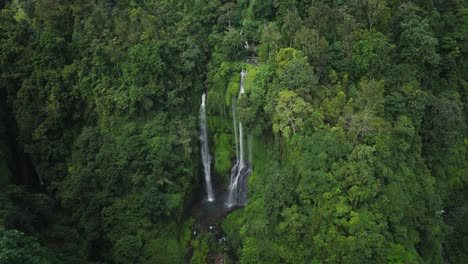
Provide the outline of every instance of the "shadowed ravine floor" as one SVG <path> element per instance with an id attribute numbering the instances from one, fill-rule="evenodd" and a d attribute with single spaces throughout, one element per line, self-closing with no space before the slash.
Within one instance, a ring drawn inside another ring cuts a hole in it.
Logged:
<path id="1" fill-rule="evenodd" d="M 210 250 L 208 258 L 210 263 L 225 263 L 225 255 L 233 256 L 233 254 L 229 250 L 227 244 L 227 239 L 221 227 L 222 222 L 227 215 L 242 207 L 236 207 L 226 208 L 227 191 L 219 186 L 215 186 L 216 196 L 215 200 L 211 202 L 207 200 L 206 194 L 203 194 L 199 201 L 192 206 L 190 215 L 195 221 L 191 231 L 191 240 L 193 241 L 206 236 L 210 238 L 209 244 L 210 246 Z M 188 250 L 187 262 L 189 263 L 194 250 L 190 243 Z"/>

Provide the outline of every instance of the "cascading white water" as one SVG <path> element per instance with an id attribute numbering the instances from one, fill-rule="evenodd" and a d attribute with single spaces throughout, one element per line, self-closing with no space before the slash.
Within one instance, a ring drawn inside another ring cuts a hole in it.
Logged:
<path id="1" fill-rule="evenodd" d="M 200 135 L 199 137 L 201 145 L 201 155 L 204 169 L 205 185 L 206 185 L 207 199 L 209 201 L 214 201 L 214 195 L 211 180 L 211 157 L 209 153 L 208 140 L 207 134 L 206 111 L 206 95 L 204 92 L 202 95 L 202 102 L 200 108 Z"/>
<path id="2" fill-rule="evenodd" d="M 230 175 L 230 184 L 228 188 L 228 196 L 226 204 L 228 208 L 235 206 L 240 206 L 245 204 L 247 199 L 247 179 L 251 172 L 250 164 L 245 164 L 244 153 L 244 137 L 243 126 L 241 122 L 237 122 L 235 109 L 236 103 L 236 98 L 233 98 L 232 103 L 233 119 L 234 131 L 236 143 L 236 164 L 232 167 Z M 238 99 L 244 94 L 244 78 L 246 74 L 246 70 L 242 70 L 241 75 L 240 87 L 239 92 Z"/>
<path id="3" fill-rule="evenodd" d="M 241 72 L 241 79 L 239 93 L 238 98 L 239 98 L 245 93 L 244 86 L 244 78 L 247 73 L 245 69 L 244 68 Z"/>

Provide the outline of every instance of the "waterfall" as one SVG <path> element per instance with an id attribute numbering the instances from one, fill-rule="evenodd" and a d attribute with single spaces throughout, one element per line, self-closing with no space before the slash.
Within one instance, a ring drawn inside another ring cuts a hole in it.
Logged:
<path id="1" fill-rule="evenodd" d="M 213 201 L 214 197 L 213 190 L 211 182 L 211 157 L 209 153 L 208 140 L 207 134 L 206 111 L 206 95 L 204 92 L 202 95 L 202 102 L 200 108 L 200 135 L 199 137 L 201 145 L 201 155 L 204 169 L 205 185 L 206 185 L 207 199 L 209 201 Z"/>
<path id="2" fill-rule="evenodd" d="M 249 164 L 246 164 L 244 156 L 244 137 L 243 126 L 241 122 L 237 122 L 236 109 L 236 98 L 233 97 L 232 101 L 233 121 L 234 130 L 236 146 L 236 161 L 235 165 L 231 168 L 230 179 L 230 183 L 228 189 L 228 196 L 226 204 L 228 208 L 235 206 L 240 206 L 245 205 L 247 198 L 247 179 L 251 172 L 251 154 L 249 154 Z M 241 73 L 241 78 L 238 99 L 244 94 L 244 78 L 247 72 L 243 69 Z M 251 153 L 251 148 L 250 143 L 251 139 L 249 136 L 249 153 Z"/>
<path id="3" fill-rule="evenodd" d="M 241 77 L 240 86 L 238 98 L 239 98 L 243 95 L 245 91 L 244 90 L 244 78 L 247 73 L 245 69 L 244 68 L 241 72 Z"/>

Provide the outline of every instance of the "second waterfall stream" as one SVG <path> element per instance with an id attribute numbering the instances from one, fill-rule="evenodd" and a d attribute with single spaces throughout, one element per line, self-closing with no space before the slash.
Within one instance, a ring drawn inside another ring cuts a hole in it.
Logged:
<path id="1" fill-rule="evenodd" d="M 245 137 L 242 122 L 237 122 L 236 107 L 237 99 L 241 97 L 244 93 L 244 78 L 247 74 L 246 70 L 243 69 L 241 73 L 240 87 L 238 97 L 232 99 L 232 106 L 233 122 L 236 147 L 236 164 L 231 168 L 230 177 L 230 183 L 228 189 L 228 195 L 226 205 L 228 208 L 236 206 L 244 206 L 247 200 L 247 180 L 252 170 L 251 157 L 251 137 L 248 138 L 249 150 L 249 162 L 245 162 Z"/>
<path id="2" fill-rule="evenodd" d="M 207 195 L 207 201 L 214 201 L 214 196 L 213 189 L 211 181 L 211 157 L 209 151 L 207 131 L 206 104 L 206 93 L 202 93 L 202 102 L 200 108 L 200 132 L 201 154 L 204 171 L 205 182 Z"/>

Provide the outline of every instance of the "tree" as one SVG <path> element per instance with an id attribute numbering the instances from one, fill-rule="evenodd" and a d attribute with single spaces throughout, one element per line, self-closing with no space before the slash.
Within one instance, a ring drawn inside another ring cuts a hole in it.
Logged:
<path id="1" fill-rule="evenodd" d="M 281 35 L 277 25 L 273 21 L 264 26 L 261 32 L 261 44 L 259 48 L 259 53 L 260 57 L 263 61 L 267 61 L 271 59 L 275 56 L 281 45 Z"/>
<path id="2" fill-rule="evenodd" d="M 270 20 L 273 19 L 276 12 L 276 10 L 273 3 L 276 1 L 272 0 L 253 0 L 251 6 L 252 4 L 252 10 L 254 18 L 259 20 L 264 19 Z"/>
<path id="3" fill-rule="evenodd" d="M 137 262 L 140 256 L 143 245 L 141 238 L 137 236 L 127 235 L 118 240 L 115 245 L 113 251 L 113 257 L 116 263 L 123 264 L 128 264 Z"/>
<path id="4" fill-rule="evenodd" d="M 382 25 L 388 17 L 389 13 L 389 8 L 386 8 L 387 4 L 385 0 L 356 0 L 352 2 L 359 16 L 360 15 L 364 19 L 366 24 L 367 24 L 368 30 L 372 30 L 376 25 L 379 26 L 380 21 Z"/>
<path id="5" fill-rule="evenodd" d="M 324 117 L 328 122 L 332 124 L 332 125 L 336 123 L 337 121 L 341 116 L 344 111 L 344 108 L 346 104 L 346 96 L 344 92 L 340 89 L 339 88 L 338 92 L 335 97 L 334 97 L 330 100 L 327 98 L 324 100 L 321 107 L 322 107 L 324 113 Z"/>
<path id="6" fill-rule="evenodd" d="M 432 103 L 428 106 L 424 122 L 423 132 L 424 140 L 431 145 L 439 148 L 439 150 L 448 149 L 455 146 L 461 138 L 465 125 L 462 119 L 462 116 L 460 103 L 457 98 L 448 98 L 444 96 L 440 98 L 432 98 Z"/>
<path id="7" fill-rule="evenodd" d="M 403 19 L 400 24 L 402 31 L 401 35 L 399 36 L 398 45 L 400 52 L 400 56 L 401 60 L 420 69 L 426 65 L 431 66 L 436 66 L 439 62 L 440 59 L 436 48 L 439 41 L 434 37 L 429 25 L 428 20 L 422 18 L 413 11 L 403 17 Z"/>
<path id="8" fill-rule="evenodd" d="M 43 246 L 39 244 L 37 239 L 26 235 L 18 230 L 6 230 L 1 227 L 0 230 L 0 263 L 4 264 L 13 263 L 28 263 L 35 264 L 58 263 L 58 260 L 53 258 L 55 257 Z"/>
<path id="9" fill-rule="evenodd" d="M 235 60 L 238 59 L 244 54 L 245 50 L 244 44 L 246 39 L 244 35 L 239 32 L 239 31 L 232 28 L 226 32 L 226 33 L 223 39 L 222 44 L 220 48 L 220 51 L 225 55 L 227 59 L 231 60 Z"/>
<path id="10" fill-rule="evenodd" d="M 390 246 L 389 252 L 387 256 L 387 260 L 389 264 L 410 263 L 416 263 L 417 261 L 417 257 L 415 253 L 405 249 L 401 244 L 397 244 L 391 243 Z"/>
<path id="11" fill-rule="evenodd" d="M 296 40 L 294 44 L 294 47 L 302 51 L 307 58 L 310 65 L 312 66 L 317 70 L 319 77 L 325 77 L 325 69 L 329 60 L 329 54 L 327 53 L 329 46 L 329 44 L 327 40 L 319 34 L 317 30 L 313 29 L 303 26 L 295 35 Z"/>
<path id="12" fill-rule="evenodd" d="M 332 15 L 333 12 L 328 4 L 327 4 L 323 2 L 319 2 L 315 4 L 308 10 L 308 13 L 305 19 L 305 25 L 309 28 L 313 29 L 316 33 L 315 36 L 317 41 L 321 33 L 324 33 L 324 30 L 333 14 Z"/>
<path id="13" fill-rule="evenodd" d="M 400 93 L 393 93 L 385 97 L 385 109 L 386 115 L 387 115 L 393 118 L 397 118 L 400 115 L 406 113 L 406 107 L 405 103 L 404 98 Z"/>
<path id="14" fill-rule="evenodd" d="M 219 8 L 219 10 L 221 14 L 218 20 L 220 24 L 226 24 L 227 22 L 227 29 L 230 30 L 232 25 L 234 21 L 233 21 L 236 15 L 237 9 L 237 5 L 236 3 L 231 1 L 227 1 L 224 5 Z"/>
<path id="15" fill-rule="evenodd" d="M 468 240 L 467 242 L 468 234 L 468 229 L 466 226 L 466 219 L 468 219 L 468 205 L 464 204 L 463 206 L 453 208 L 452 207 L 448 213 L 447 220 L 448 224 L 453 228 L 453 231 L 449 234 L 447 246 L 447 250 L 451 260 L 455 262 L 459 261 L 463 262 L 465 257 L 468 255 Z"/>
<path id="16" fill-rule="evenodd" d="M 284 22 L 282 29 L 289 37 L 289 46 L 290 48 L 294 45 L 293 44 L 294 37 L 296 33 L 301 27 L 302 22 L 300 17 L 297 11 L 297 9 L 293 9 L 287 11 L 285 16 L 283 20 Z"/>
<path id="17" fill-rule="evenodd" d="M 373 30 L 364 34 L 364 38 L 355 44 L 353 53 L 352 58 L 357 68 L 357 76 L 362 76 L 366 75 L 372 78 L 384 73 L 390 64 L 390 55 L 394 47 L 389 41 L 388 38 L 378 31 Z"/>
<path id="18" fill-rule="evenodd" d="M 279 51 L 276 56 L 276 62 L 277 68 L 276 70 L 279 81 L 279 88 L 293 91 L 301 96 L 305 99 L 310 102 L 311 98 L 314 93 L 314 89 L 317 83 L 317 79 L 312 68 L 308 63 L 301 51 L 291 48 L 286 48 Z"/>
<path id="19" fill-rule="evenodd" d="M 349 129 L 355 133 L 353 143 L 357 144 L 358 140 L 364 136 L 371 133 L 378 133 L 379 129 L 381 129 L 383 122 L 382 117 L 384 113 L 384 98 L 383 94 L 384 90 L 384 82 L 382 81 L 378 82 L 374 80 L 367 80 L 363 79 L 359 84 L 360 91 L 359 92 L 354 105 L 355 105 L 357 112 L 353 114 L 346 121 Z"/>
<path id="20" fill-rule="evenodd" d="M 275 114 L 273 118 L 273 131 L 276 133 L 280 132 L 283 137 L 287 139 L 293 134 L 302 130 L 306 120 L 313 111 L 312 106 L 306 102 L 300 97 L 295 93 L 291 91 L 284 90 L 279 93 L 278 102 L 275 108 Z"/>
<path id="21" fill-rule="evenodd" d="M 376 158 L 374 154 L 375 148 L 364 145 L 358 145 L 353 151 L 349 157 L 349 161 L 345 170 L 346 172 L 344 178 L 348 191 L 349 200 L 353 207 L 353 210 L 357 210 L 360 203 L 363 203 L 375 197 L 377 194 L 381 184 L 379 180 L 376 177 L 375 166 Z"/>

